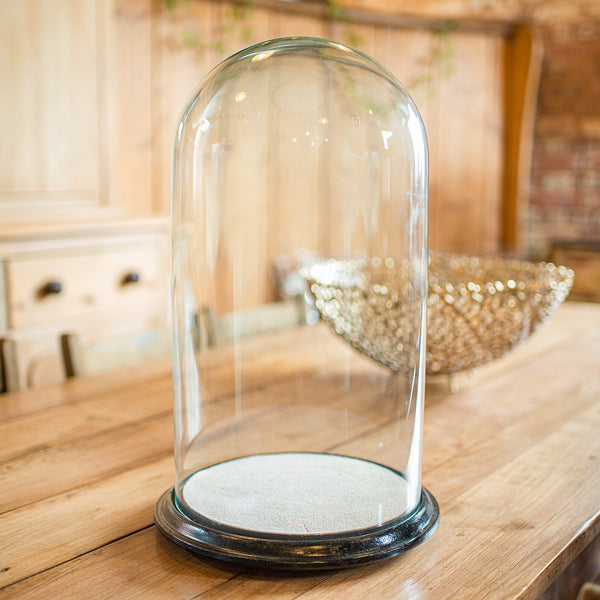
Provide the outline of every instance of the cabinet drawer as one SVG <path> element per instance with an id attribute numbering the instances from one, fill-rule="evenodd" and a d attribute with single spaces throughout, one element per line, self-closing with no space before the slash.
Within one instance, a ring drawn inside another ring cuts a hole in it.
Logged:
<path id="1" fill-rule="evenodd" d="M 155 307 L 166 302 L 166 291 L 165 270 L 161 268 L 159 247 L 147 241 L 144 245 L 116 246 L 104 249 L 98 248 L 89 248 L 73 254 L 59 254 L 52 256 L 40 256 L 24 257 L 8 261 L 6 265 L 9 327 L 15 328 L 107 310 L 117 311 L 121 308 L 137 304 Z"/>

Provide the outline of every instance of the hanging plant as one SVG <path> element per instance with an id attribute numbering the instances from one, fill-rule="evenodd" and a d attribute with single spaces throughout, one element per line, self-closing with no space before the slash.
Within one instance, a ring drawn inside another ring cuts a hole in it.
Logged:
<path id="1" fill-rule="evenodd" d="M 224 14 L 223 21 L 218 29 L 216 38 L 209 43 L 204 35 L 193 29 L 182 30 L 179 35 L 179 41 L 190 48 L 197 50 L 210 49 L 220 54 L 225 54 L 231 52 L 225 42 L 226 38 L 234 35 L 243 43 L 249 43 L 254 29 L 249 21 L 252 15 L 255 4 L 254 0 L 242 0 L 228 6 Z M 350 26 L 351 21 L 345 8 L 340 4 L 339 0 L 320 0 L 327 6 L 326 13 L 327 17 L 336 22 L 344 24 L 343 34 L 345 43 L 358 49 L 362 43 L 360 36 Z M 173 14 L 189 5 L 192 0 L 164 0 L 165 7 L 169 13 Z M 193 21 L 191 11 L 189 21 Z"/>
<path id="2" fill-rule="evenodd" d="M 232 50 L 226 44 L 227 39 L 237 38 L 243 44 L 250 43 L 253 32 L 251 21 L 256 0 L 240 0 L 227 5 L 222 21 L 210 40 L 196 29 L 183 29 L 179 34 L 179 42 L 196 51 L 211 50 L 221 55 L 229 54 Z M 412 93 L 432 95 L 432 82 L 444 78 L 450 78 L 454 71 L 455 44 L 448 34 L 460 27 L 460 23 L 455 20 L 447 20 L 433 29 L 433 40 L 426 54 L 420 62 L 421 68 L 417 77 L 412 81 L 403 82 Z M 343 42 L 352 47 L 360 49 L 363 42 L 353 27 L 351 15 L 339 0 L 318 0 L 326 5 L 326 17 L 342 25 Z M 164 0 L 165 9 L 172 15 L 181 10 L 187 10 L 187 22 L 194 23 L 194 16 L 190 6 L 193 0 Z"/>
<path id="3" fill-rule="evenodd" d="M 242 0 L 241 2 L 229 5 L 225 11 L 223 20 L 219 27 L 216 38 L 207 43 L 206 37 L 196 30 L 186 28 L 179 33 L 179 41 L 190 48 L 197 50 L 211 49 L 219 54 L 225 54 L 230 52 L 225 43 L 225 38 L 235 34 L 244 43 L 248 43 L 252 36 L 252 26 L 249 22 L 254 6 L 253 0 Z M 164 0 L 167 11 L 172 14 L 188 6 L 191 0 Z M 194 20 L 190 11 L 188 22 Z"/>

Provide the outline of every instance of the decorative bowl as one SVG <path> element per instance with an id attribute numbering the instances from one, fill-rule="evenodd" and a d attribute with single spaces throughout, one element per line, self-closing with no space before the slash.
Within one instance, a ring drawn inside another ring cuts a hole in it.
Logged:
<path id="1" fill-rule="evenodd" d="M 568 295 L 572 284 L 573 272 L 567 268 L 544 262 L 536 263 L 498 258 L 485 258 L 433 253 L 429 257 L 427 311 L 426 370 L 428 374 L 449 374 L 473 368 L 500 357 L 524 341 L 543 323 L 547 320 Z M 333 331 L 360 352 L 395 372 L 408 372 L 415 357 L 416 340 L 409 339 L 409 311 L 416 303 L 409 301 L 414 293 L 407 276 L 408 266 L 391 258 L 382 259 L 376 257 L 369 260 L 356 259 L 320 261 L 304 267 L 301 272 L 307 281 L 317 309 L 321 317 Z"/>

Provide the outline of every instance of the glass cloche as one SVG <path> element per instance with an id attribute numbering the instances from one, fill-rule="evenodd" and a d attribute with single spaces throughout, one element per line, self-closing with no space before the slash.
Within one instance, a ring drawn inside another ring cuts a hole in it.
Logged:
<path id="1" fill-rule="evenodd" d="M 157 502 L 155 515 L 158 528 L 174 542 L 206 556 L 248 566 L 288 569 L 312 569 L 342 567 L 392 556 L 419 543 L 433 531 L 438 519 L 437 501 L 421 486 L 421 468 L 427 281 L 427 225 L 428 155 L 424 126 L 414 102 L 394 76 L 365 55 L 342 44 L 320 39 L 295 37 L 264 42 L 237 53 L 217 66 L 194 93 L 178 122 L 173 151 L 172 208 L 172 279 L 175 484 Z M 393 330 L 395 351 L 403 354 L 402 369 L 381 362 L 381 348 L 363 333 L 368 330 L 383 339 Z"/>

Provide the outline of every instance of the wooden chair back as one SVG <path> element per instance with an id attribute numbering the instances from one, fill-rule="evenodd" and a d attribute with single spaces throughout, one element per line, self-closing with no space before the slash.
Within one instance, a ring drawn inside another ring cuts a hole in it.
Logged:
<path id="1" fill-rule="evenodd" d="M 64 333 L 60 339 L 63 364 L 66 377 L 68 378 L 86 374 L 96 374 L 141 363 L 148 360 L 168 356 L 171 348 L 171 335 L 168 329 L 148 331 L 138 334 L 105 339 L 86 346 L 82 345 L 78 336 L 72 333 Z"/>
<path id="2" fill-rule="evenodd" d="M 20 388 L 17 365 L 16 346 L 14 340 L 7 338 L 0 338 L 0 393 L 16 391 Z"/>
<path id="3" fill-rule="evenodd" d="M 305 304 L 302 296 L 298 296 L 292 299 L 265 304 L 245 310 L 221 315 L 217 315 L 211 307 L 206 306 L 201 308 L 196 316 L 196 323 L 198 335 L 197 346 L 201 348 L 209 347 L 229 342 L 236 338 L 245 338 L 264 333 L 287 329 L 298 326 L 305 323 Z"/>

